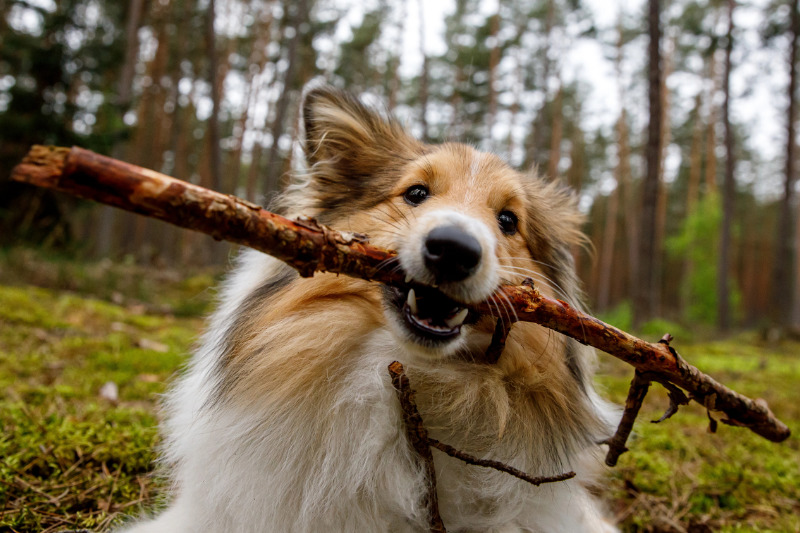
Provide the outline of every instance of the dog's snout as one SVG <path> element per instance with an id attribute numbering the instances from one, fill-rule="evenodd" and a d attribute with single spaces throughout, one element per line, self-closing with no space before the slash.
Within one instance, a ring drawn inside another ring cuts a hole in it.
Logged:
<path id="1" fill-rule="evenodd" d="M 426 266 L 434 276 L 437 282 L 458 281 L 464 280 L 476 271 L 480 263 L 482 252 L 481 246 L 477 239 L 458 226 L 451 225 L 438 227 L 429 232 L 425 240 L 423 253 Z"/>

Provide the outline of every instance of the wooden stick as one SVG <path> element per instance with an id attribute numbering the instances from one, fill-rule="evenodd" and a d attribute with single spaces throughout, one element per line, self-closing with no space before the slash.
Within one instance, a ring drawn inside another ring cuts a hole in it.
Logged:
<path id="1" fill-rule="evenodd" d="M 533 476 L 499 461 L 478 458 L 432 438 L 428 438 L 429 445 L 443 452 L 468 464 L 498 470 L 518 478 L 536 486 L 547 483 L 561 482 L 575 477 L 576 473 L 571 471 L 551 476 Z"/>
<path id="2" fill-rule="evenodd" d="M 605 442 L 609 447 L 605 461 L 608 466 L 616 466 L 619 456 L 628 450 L 626 443 L 645 397 L 649 389 L 651 383 L 648 379 L 644 378 L 642 373 L 637 370 L 631 383 L 622 418 L 620 422 L 617 430 L 613 436 Z"/>
<path id="3" fill-rule="evenodd" d="M 428 509 L 429 529 L 432 533 L 447 533 L 439 512 L 436 479 L 433 459 L 428 434 L 415 403 L 413 391 L 410 387 L 409 381 L 402 364 L 395 360 L 388 367 L 392 383 L 398 397 L 403 415 L 404 425 L 409 442 L 421 459 L 428 487 L 428 491 L 424 500 L 425 507 Z"/>
<path id="4" fill-rule="evenodd" d="M 236 197 L 217 193 L 167 176 L 82 149 L 34 146 L 24 160 L 12 172 L 12 179 L 59 190 L 149 216 L 259 250 L 285 261 L 305 276 L 312 276 L 314 271 L 334 272 L 405 287 L 404 274 L 396 268 L 396 253 L 370 246 L 364 235 L 339 233 L 310 220 L 289 220 Z M 726 417 L 724 423 L 748 428 L 771 441 L 780 442 L 789 437 L 790 429 L 775 417 L 764 400 L 752 400 L 729 389 L 689 364 L 668 344 L 646 342 L 571 307 L 566 302 L 545 297 L 535 287 L 527 285 L 501 287 L 496 296 L 511 302 L 519 320 L 537 323 L 606 352 L 628 363 L 652 380 L 676 385 L 689 393 L 690 398 L 700 403 L 710 411 L 721 411 Z M 473 306 L 479 312 L 501 318 L 488 302 Z"/>
<path id="5" fill-rule="evenodd" d="M 498 470 L 537 486 L 547 483 L 561 482 L 575 477 L 576 473 L 572 471 L 552 476 L 535 477 L 499 461 L 478 458 L 439 441 L 429 436 L 415 402 L 414 394 L 404 368 L 400 362 L 394 361 L 388 367 L 392 384 L 398 397 L 408 440 L 421 459 L 427 480 L 428 489 L 424 503 L 429 512 L 429 528 L 431 532 L 445 532 L 444 526 L 439 512 L 436 479 L 433 458 L 430 448 L 435 448 L 470 465 L 479 466 Z"/>

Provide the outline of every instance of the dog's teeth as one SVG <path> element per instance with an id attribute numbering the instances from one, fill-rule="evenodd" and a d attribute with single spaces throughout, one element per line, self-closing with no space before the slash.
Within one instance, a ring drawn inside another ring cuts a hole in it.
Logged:
<path id="1" fill-rule="evenodd" d="M 408 295 L 407 300 L 407 304 L 414 315 L 418 313 L 417 301 L 414 289 L 410 289 Z"/>
<path id="2" fill-rule="evenodd" d="M 412 276 L 407 274 L 405 277 L 405 283 L 409 283 L 413 280 Z"/>
<path id="3" fill-rule="evenodd" d="M 451 328 L 454 328 L 462 324 L 466 318 L 469 312 L 467 308 L 463 308 L 452 317 L 446 320 L 447 325 Z"/>

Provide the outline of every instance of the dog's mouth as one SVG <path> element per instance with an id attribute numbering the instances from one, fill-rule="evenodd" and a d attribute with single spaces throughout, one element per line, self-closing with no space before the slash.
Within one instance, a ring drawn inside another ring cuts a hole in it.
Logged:
<path id="1" fill-rule="evenodd" d="M 407 330 L 418 340 L 425 344 L 445 342 L 453 339 L 460 335 L 462 327 L 465 323 L 475 323 L 480 316 L 462 304 L 450 298 L 438 289 L 422 285 L 414 285 L 404 288 L 385 286 L 385 295 L 388 301 L 398 312 Z"/>

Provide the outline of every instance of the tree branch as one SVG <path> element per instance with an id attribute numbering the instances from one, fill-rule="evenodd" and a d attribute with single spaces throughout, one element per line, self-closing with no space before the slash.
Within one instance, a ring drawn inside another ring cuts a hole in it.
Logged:
<path id="1" fill-rule="evenodd" d="M 396 253 L 370 246 L 364 235 L 340 233 L 308 219 L 292 221 L 233 196 L 221 194 L 148 170 L 81 149 L 34 146 L 24 160 L 12 172 L 12 179 L 59 190 L 149 216 L 265 252 L 287 262 L 306 277 L 317 271 L 333 272 L 405 287 L 403 272 L 396 268 Z M 764 400 L 754 400 L 741 395 L 717 382 L 688 363 L 667 343 L 648 343 L 573 308 L 564 302 L 543 296 L 530 284 L 500 287 L 497 296 L 511 303 L 519 320 L 533 322 L 557 331 L 610 354 L 628 363 L 651 380 L 679 387 L 707 409 L 724 413 L 723 423 L 745 427 L 774 442 L 784 441 L 790 434 L 789 428 L 775 417 Z M 489 304 L 485 302 L 473 307 L 479 312 L 501 318 Z"/>
<path id="2" fill-rule="evenodd" d="M 634 422 L 637 417 L 642 404 L 651 384 L 650 380 L 644 378 L 642 373 L 637 370 L 631 383 L 628 395 L 621 420 L 615 434 L 605 442 L 609 447 L 605 461 L 608 466 L 616 466 L 619 456 L 628 450 L 626 443 L 629 436 L 632 430 Z"/>
<path id="3" fill-rule="evenodd" d="M 394 361 L 388 367 L 390 376 L 401 406 L 406 434 L 410 443 L 421 459 L 427 480 L 428 492 L 425 497 L 425 505 L 429 512 L 429 528 L 431 532 L 446 532 L 439 512 L 436 479 L 433 458 L 430 448 L 433 447 L 468 464 L 495 469 L 509 474 L 537 486 L 543 484 L 564 481 L 575 477 L 575 472 L 569 472 L 553 476 L 535 477 L 499 461 L 478 458 L 432 438 L 428 434 L 417 408 L 414 398 L 414 394 L 404 368 L 400 362 Z"/>
<path id="4" fill-rule="evenodd" d="M 398 397 L 403 415 L 403 419 L 407 437 L 410 443 L 422 461 L 428 488 L 424 501 L 425 506 L 428 510 L 429 517 L 429 530 L 433 533 L 446 531 L 439 512 L 436 479 L 432 453 L 430 449 L 430 440 L 414 400 L 414 393 L 411 389 L 408 378 L 401 363 L 394 361 L 388 367 L 392 383 Z"/>

